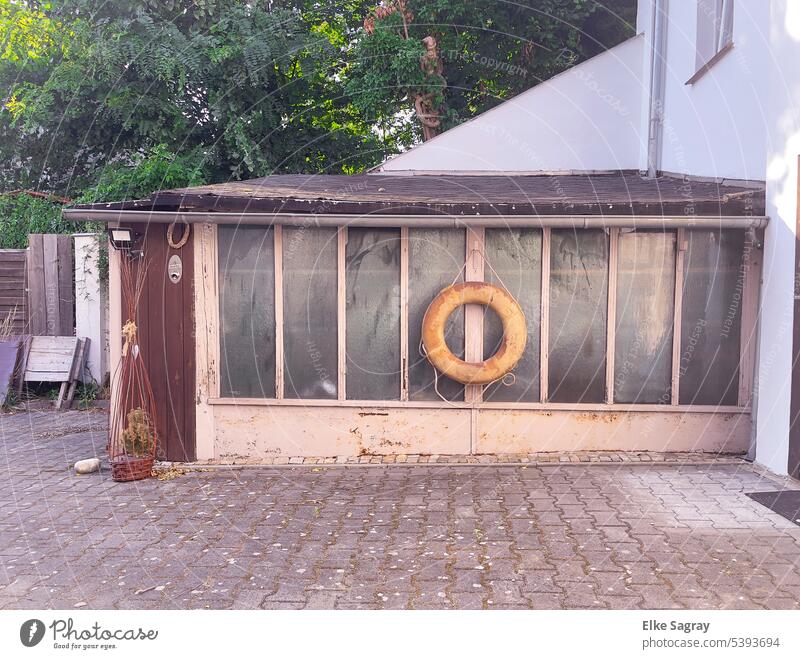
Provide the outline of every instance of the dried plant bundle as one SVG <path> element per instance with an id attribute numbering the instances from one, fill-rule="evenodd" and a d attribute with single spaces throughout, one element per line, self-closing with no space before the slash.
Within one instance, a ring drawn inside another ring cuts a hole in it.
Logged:
<path id="1" fill-rule="evenodd" d="M 109 457 L 112 468 L 112 477 L 119 481 L 129 481 L 149 477 L 157 454 L 159 440 L 156 407 L 152 389 L 140 348 L 136 322 L 140 299 L 145 285 L 146 263 L 127 254 L 122 254 L 120 266 L 122 297 L 127 319 L 121 331 L 124 341 L 120 363 L 114 377 L 111 424 L 109 440 Z"/>

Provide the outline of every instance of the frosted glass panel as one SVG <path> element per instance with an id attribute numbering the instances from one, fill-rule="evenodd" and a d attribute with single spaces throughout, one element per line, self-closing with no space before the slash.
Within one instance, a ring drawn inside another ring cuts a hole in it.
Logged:
<path id="1" fill-rule="evenodd" d="M 273 398 L 275 394 L 275 319 L 274 296 L 274 252 L 273 231 L 266 227 L 248 227 L 219 226 L 218 245 L 220 296 L 220 392 L 223 397 Z"/>
<path id="2" fill-rule="evenodd" d="M 346 298 L 347 398 L 357 400 L 397 400 L 400 396 L 400 230 L 394 229 L 349 228 L 347 232 L 346 263 Z"/>
<path id="3" fill-rule="evenodd" d="M 434 370 L 428 361 L 419 354 L 423 318 L 428 305 L 441 290 L 452 283 L 458 274 L 458 281 L 463 281 L 463 275 L 459 275 L 464 265 L 466 246 L 466 235 L 464 230 L 439 229 L 410 229 L 408 238 L 409 246 L 409 398 L 413 400 L 440 400 L 434 389 Z M 463 359 L 464 349 L 464 317 L 463 308 L 459 308 L 450 317 L 445 333 L 447 344 L 456 355 Z M 441 375 L 438 382 L 439 392 L 449 400 L 463 400 L 464 386 Z"/>
<path id="4" fill-rule="evenodd" d="M 637 232 L 620 234 L 618 249 L 617 309 L 616 318 L 614 380 L 614 401 L 622 403 L 646 403 L 669 404 L 671 400 L 672 346 L 674 305 L 675 233 Z"/>
<path id="5" fill-rule="evenodd" d="M 338 330 L 337 315 L 337 231 L 333 228 L 296 228 L 284 227 L 283 232 L 284 354 L 284 397 L 289 398 L 318 399 L 335 399 L 337 395 Z"/>
<path id="6" fill-rule="evenodd" d="M 684 283 L 681 330 L 680 380 L 679 399 L 681 404 L 735 405 L 738 401 L 738 392 L 743 274 L 741 269 L 745 236 L 743 231 L 710 231 L 692 230 L 686 232 L 688 248 L 684 258 Z"/>
<path id="7" fill-rule="evenodd" d="M 552 231 L 551 256 L 549 348 L 549 400 L 555 402 L 605 402 L 605 383 L 608 265 L 608 237 L 604 230 L 584 230 L 561 229 Z"/>
<path id="8" fill-rule="evenodd" d="M 487 229 L 485 233 L 485 250 L 487 261 L 498 274 L 499 279 L 487 265 L 485 269 L 485 281 L 498 285 L 504 284 L 520 305 L 525 315 L 527 330 L 527 341 L 524 355 L 513 371 L 516 379 L 510 387 L 498 382 L 484 388 L 483 398 L 487 401 L 516 401 L 539 402 L 541 287 L 541 231 L 530 229 Z M 498 317 L 491 310 L 484 314 L 484 359 L 497 352 L 502 338 L 502 325 Z"/>

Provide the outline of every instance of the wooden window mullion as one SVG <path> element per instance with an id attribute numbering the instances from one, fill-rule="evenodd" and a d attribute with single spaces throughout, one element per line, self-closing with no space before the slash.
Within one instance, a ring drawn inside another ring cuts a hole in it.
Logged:
<path id="1" fill-rule="evenodd" d="M 400 302 L 401 306 L 400 319 L 400 340 L 401 344 L 400 349 L 401 360 L 400 367 L 400 382 L 401 388 L 400 399 L 406 402 L 409 398 L 409 326 L 409 260 L 408 227 L 400 227 Z"/>
<path id="2" fill-rule="evenodd" d="M 545 227 L 542 232 L 541 275 L 541 313 L 540 336 L 540 403 L 546 403 L 549 395 L 549 367 L 548 363 L 549 353 L 549 321 L 550 303 L 549 299 L 550 281 L 551 228 Z"/>
<path id="3" fill-rule="evenodd" d="M 619 228 L 611 228 L 609 232 L 609 258 L 607 302 L 607 330 L 606 353 L 606 402 L 611 405 L 614 401 L 615 355 L 616 314 L 617 298 L 618 264 Z"/>
<path id="4" fill-rule="evenodd" d="M 276 398 L 281 401 L 284 397 L 284 342 L 283 285 L 283 270 L 282 225 L 274 225 L 273 229 L 274 247 L 274 277 L 275 329 L 275 367 L 276 371 L 275 388 Z"/>
<path id="5" fill-rule="evenodd" d="M 675 276 L 674 307 L 671 388 L 671 405 L 679 405 L 679 399 L 681 356 L 681 338 L 682 306 L 684 275 L 684 263 L 686 248 L 686 238 L 684 229 L 678 229 L 676 243 Z"/>

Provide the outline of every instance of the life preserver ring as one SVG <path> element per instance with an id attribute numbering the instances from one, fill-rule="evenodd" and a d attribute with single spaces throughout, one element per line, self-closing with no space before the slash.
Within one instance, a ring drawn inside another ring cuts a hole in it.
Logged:
<path id="1" fill-rule="evenodd" d="M 527 339 L 526 321 L 521 307 L 507 291 L 491 284 L 476 282 L 467 282 L 450 286 L 442 290 L 430 304 L 423 318 L 422 339 L 427 358 L 436 369 L 448 377 L 464 384 L 488 384 L 501 378 L 512 370 L 523 355 Z M 480 304 L 492 308 L 501 319 L 504 333 L 501 346 L 495 354 L 480 363 L 466 362 L 455 356 L 446 344 L 444 332 L 448 318 L 454 310 L 465 304 Z"/>

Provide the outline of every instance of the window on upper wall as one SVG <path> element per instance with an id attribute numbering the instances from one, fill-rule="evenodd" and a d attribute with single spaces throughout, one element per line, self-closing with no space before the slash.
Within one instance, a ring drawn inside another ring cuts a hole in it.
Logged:
<path id="1" fill-rule="evenodd" d="M 733 18 L 734 0 L 698 0 L 697 5 L 696 63 L 696 70 L 699 71 L 708 64 L 714 57 L 732 43 L 733 27 Z"/>

